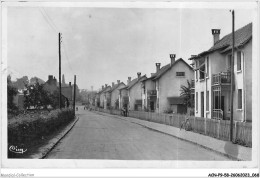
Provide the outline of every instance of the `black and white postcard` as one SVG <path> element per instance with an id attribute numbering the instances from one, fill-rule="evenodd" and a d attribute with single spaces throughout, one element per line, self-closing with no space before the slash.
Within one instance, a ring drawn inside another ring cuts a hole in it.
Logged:
<path id="1" fill-rule="evenodd" d="M 45 1 L 41 2 L 25 1 L 1 1 L 1 45 L 1 165 L 3 177 L 27 177 L 50 176 L 58 169 L 56 176 L 106 176 L 111 175 L 130 176 L 168 176 L 245 177 L 259 177 L 259 19 L 259 1 L 199 2 L 178 1 L 168 2 L 95 2 Z M 83 169 L 106 168 L 103 173 L 97 169 L 88 172 Z M 119 172 L 110 172 L 110 169 L 119 169 Z M 139 168 L 140 173 L 130 170 Z M 7 169 L 19 169 L 13 172 Z M 150 169 L 145 172 L 141 169 Z"/>

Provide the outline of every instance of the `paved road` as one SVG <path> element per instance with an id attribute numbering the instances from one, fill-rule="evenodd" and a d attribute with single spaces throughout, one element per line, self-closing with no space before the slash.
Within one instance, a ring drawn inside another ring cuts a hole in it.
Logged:
<path id="1" fill-rule="evenodd" d="M 73 128 L 46 157 L 48 159 L 105 159 L 132 160 L 230 160 L 227 158 L 205 149 L 199 146 L 180 140 L 168 135 L 148 129 L 136 124 L 110 116 L 105 116 L 88 111 L 83 110 L 83 108 L 79 108 L 78 115 L 79 113 L 79 120 Z"/>

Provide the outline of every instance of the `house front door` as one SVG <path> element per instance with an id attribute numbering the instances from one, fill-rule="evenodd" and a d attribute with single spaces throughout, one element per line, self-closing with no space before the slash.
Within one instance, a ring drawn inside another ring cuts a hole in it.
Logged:
<path id="1" fill-rule="evenodd" d="M 225 115 L 224 107 L 225 109 L 224 102 L 225 104 L 224 100 L 224 96 L 221 96 L 221 109 L 223 112 L 223 120 L 225 118 L 224 113 Z"/>
<path id="2" fill-rule="evenodd" d="M 187 112 L 187 107 L 184 105 L 181 104 L 177 105 L 177 113 L 182 114 L 186 114 Z"/>
<path id="3" fill-rule="evenodd" d="M 224 101 L 225 97 L 223 96 L 221 96 L 221 100 L 220 102 L 220 97 L 219 96 L 215 96 L 215 108 L 213 109 L 221 109 L 223 113 L 223 118 L 225 118 L 224 113 L 225 113 L 224 109 L 225 107 L 225 103 L 224 105 L 225 102 Z"/>
<path id="4" fill-rule="evenodd" d="M 155 107 L 154 109 L 154 102 L 152 100 L 150 103 L 150 107 L 151 111 L 154 111 Z"/>

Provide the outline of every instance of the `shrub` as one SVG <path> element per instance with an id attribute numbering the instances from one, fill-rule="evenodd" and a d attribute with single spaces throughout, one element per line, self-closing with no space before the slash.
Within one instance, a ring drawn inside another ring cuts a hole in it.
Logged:
<path id="1" fill-rule="evenodd" d="M 60 110 L 54 110 L 47 114 L 33 115 L 34 114 L 28 115 L 28 117 L 24 119 L 19 119 L 19 117 L 12 122 L 8 122 L 8 146 L 11 145 L 18 145 L 16 146 L 25 145 L 30 145 L 34 144 L 34 141 L 42 138 L 49 135 L 58 130 L 64 126 L 70 123 L 74 118 L 74 113 L 72 109 L 64 109 Z"/>

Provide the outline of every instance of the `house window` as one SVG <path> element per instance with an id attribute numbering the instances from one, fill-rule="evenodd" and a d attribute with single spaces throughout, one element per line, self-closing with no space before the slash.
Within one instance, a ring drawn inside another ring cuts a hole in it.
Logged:
<path id="1" fill-rule="evenodd" d="M 198 110 L 198 92 L 196 92 L 196 113 Z"/>
<path id="2" fill-rule="evenodd" d="M 238 89 L 238 109 L 242 109 L 242 89 Z"/>
<path id="3" fill-rule="evenodd" d="M 237 54 L 237 71 L 241 71 L 242 69 L 242 61 L 243 53 L 240 51 L 238 51 Z"/>
<path id="4" fill-rule="evenodd" d="M 231 67 L 232 55 L 228 55 L 227 66 L 227 71 L 231 71 Z"/>
<path id="5" fill-rule="evenodd" d="M 209 111 L 209 91 L 207 91 L 206 94 L 206 111 Z"/>
<path id="6" fill-rule="evenodd" d="M 204 65 L 199 69 L 200 75 L 200 79 L 205 79 L 205 65 Z"/>
<path id="7" fill-rule="evenodd" d="M 206 75 L 208 78 L 209 76 L 209 57 L 207 57 L 206 60 L 206 66 L 207 64 L 206 71 L 207 72 Z"/>
<path id="8" fill-rule="evenodd" d="M 185 72 L 176 72 L 176 76 L 185 76 Z"/>

